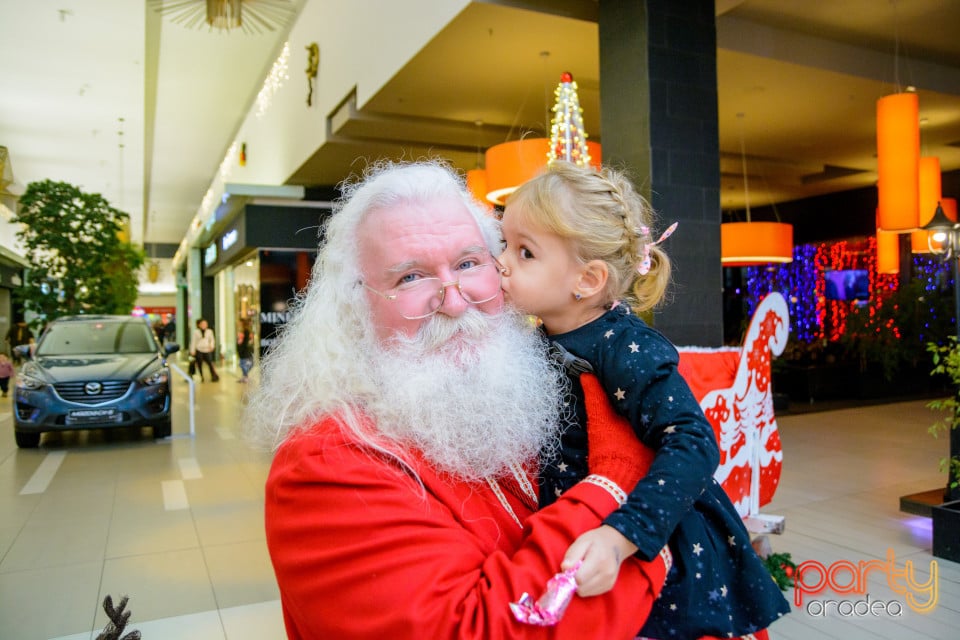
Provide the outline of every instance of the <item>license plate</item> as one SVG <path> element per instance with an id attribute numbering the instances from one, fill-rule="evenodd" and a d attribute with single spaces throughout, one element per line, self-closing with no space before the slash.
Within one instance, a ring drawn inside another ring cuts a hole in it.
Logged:
<path id="1" fill-rule="evenodd" d="M 95 422 L 110 422 L 117 421 L 120 417 L 116 409 L 111 408 L 109 409 L 83 409 L 70 411 L 67 416 L 67 423 L 71 424 Z"/>

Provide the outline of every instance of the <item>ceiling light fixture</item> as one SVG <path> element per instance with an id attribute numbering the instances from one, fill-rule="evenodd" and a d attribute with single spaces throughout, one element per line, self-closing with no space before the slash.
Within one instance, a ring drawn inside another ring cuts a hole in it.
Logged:
<path id="1" fill-rule="evenodd" d="M 929 253 L 936 248 L 936 243 L 932 243 L 931 234 L 923 229 L 933 218 L 938 205 L 942 199 L 942 177 L 939 157 L 921 157 L 919 165 L 918 192 L 918 225 L 920 229 L 910 234 L 912 253 Z"/>
<path id="2" fill-rule="evenodd" d="M 289 0 L 148 0 L 158 13 L 170 19 L 173 23 L 190 28 L 200 29 L 205 26 L 211 31 L 216 30 L 222 32 L 236 29 L 246 34 L 260 34 L 286 26 L 295 14 L 295 8 Z"/>
<path id="3" fill-rule="evenodd" d="M 725 267 L 753 266 L 774 263 L 790 263 L 793 258 L 793 229 L 791 224 L 779 222 L 751 222 L 748 178 L 743 130 L 744 113 L 738 113 L 737 117 L 741 120 L 740 137 L 745 200 L 746 222 L 730 222 L 721 224 L 721 264 Z"/>
<path id="4" fill-rule="evenodd" d="M 466 171 L 466 184 L 469 191 L 478 202 L 489 206 L 489 201 L 485 198 L 488 191 L 486 172 L 484 168 L 477 168 Z"/>
<path id="5" fill-rule="evenodd" d="M 939 256 L 951 257 L 954 250 L 953 243 L 949 242 L 949 236 L 958 228 L 957 219 L 957 200 L 952 198 L 945 198 L 938 203 L 933 218 L 922 228 L 928 232 L 929 252 Z"/>
<path id="6" fill-rule="evenodd" d="M 920 164 L 919 98 L 913 85 L 901 90 L 899 67 L 899 38 L 896 0 L 890 0 L 893 11 L 894 43 L 893 59 L 895 93 L 878 99 L 876 108 L 877 156 L 878 223 L 880 228 L 886 231 L 906 232 L 916 230 L 920 225 L 919 178 Z"/>
<path id="7" fill-rule="evenodd" d="M 919 102 L 917 94 L 903 92 L 882 97 L 877 102 L 877 123 L 878 203 L 880 228 L 889 231 L 911 231 L 919 227 L 919 167 L 920 163 Z"/>
<path id="8" fill-rule="evenodd" d="M 900 270 L 900 255 L 899 236 L 898 232 L 883 231 L 878 224 L 876 234 L 877 270 L 878 274 L 897 274 Z"/>

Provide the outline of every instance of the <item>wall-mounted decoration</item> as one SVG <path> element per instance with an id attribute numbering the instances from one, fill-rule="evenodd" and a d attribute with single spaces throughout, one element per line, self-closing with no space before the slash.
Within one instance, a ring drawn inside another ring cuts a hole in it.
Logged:
<path id="1" fill-rule="evenodd" d="M 308 107 L 312 105 L 312 99 L 314 88 L 314 79 L 318 76 L 319 58 L 319 49 L 318 44 L 314 42 L 305 47 L 308 52 L 308 64 L 305 71 L 307 76 L 308 86 L 308 93 L 306 101 Z"/>

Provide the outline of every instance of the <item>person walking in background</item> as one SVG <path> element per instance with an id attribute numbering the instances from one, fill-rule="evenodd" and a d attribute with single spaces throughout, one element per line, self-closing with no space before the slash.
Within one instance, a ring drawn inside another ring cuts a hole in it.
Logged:
<path id="1" fill-rule="evenodd" d="M 2 397 L 7 397 L 10 379 L 15 375 L 15 370 L 9 358 L 4 353 L 0 353 L 0 391 L 2 391 Z"/>
<path id="2" fill-rule="evenodd" d="M 241 320 L 241 328 L 238 333 L 237 346 L 237 354 L 242 375 L 238 382 L 243 383 L 248 382 L 248 376 L 253 364 L 254 336 L 248 318 Z"/>
<path id="3" fill-rule="evenodd" d="M 206 319 L 202 317 L 197 320 L 197 327 L 193 332 L 190 348 L 190 354 L 196 359 L 196 369 L 199 374 L 202 382 L 204 380 L 203 365 L 205 362 L 208 368 L 213 382 L 217 382 L 219 378 L 213 363 L 214 355 L 216 348 L 216 341 L 214 331 L 209 327 Z"/>
<path id="4" fill-rule="evenodd" d="M 26 322 L 21 320 L 10 327 L 7 333 L 6 338 L 7 345 L 14 363 L 19 364 L 22 359 L 16 348 L 25 345 L 29 345 L 33 342 L 34 338 L 33 334 Z"/>
<path id="5" fill-rule="evenodd" d="M 163 323 L 159 320 L 150 325 L 158 341 L 162 344 L 163 340 Z"/>
<path id="6" fill-rule="evenodd" d="M 162 328 L 161 343 L 165 346 L 169 343 L 175 343 L 177 339 L 176 336 L 176 325 L 173 314 L 165 314 L 166 321 Z"/>

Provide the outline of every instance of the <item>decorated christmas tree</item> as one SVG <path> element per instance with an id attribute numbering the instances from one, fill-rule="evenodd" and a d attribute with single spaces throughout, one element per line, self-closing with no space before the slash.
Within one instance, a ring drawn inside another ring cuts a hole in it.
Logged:
<path id="1" fill-rule="evenodd" d="M 551 130 L 550 148 L 548 152 L 548 164 L 558 159 L 568 161 L 585 167 L 592 161 L 587 144 L 587 134 L 583 126 L 582 110 L 580 106 L 577 91 L 577 85 L 571 73 L 565 71 L 561 76 L 561 82 L 555 90 L 556 99 L 553 111 Z"/>

